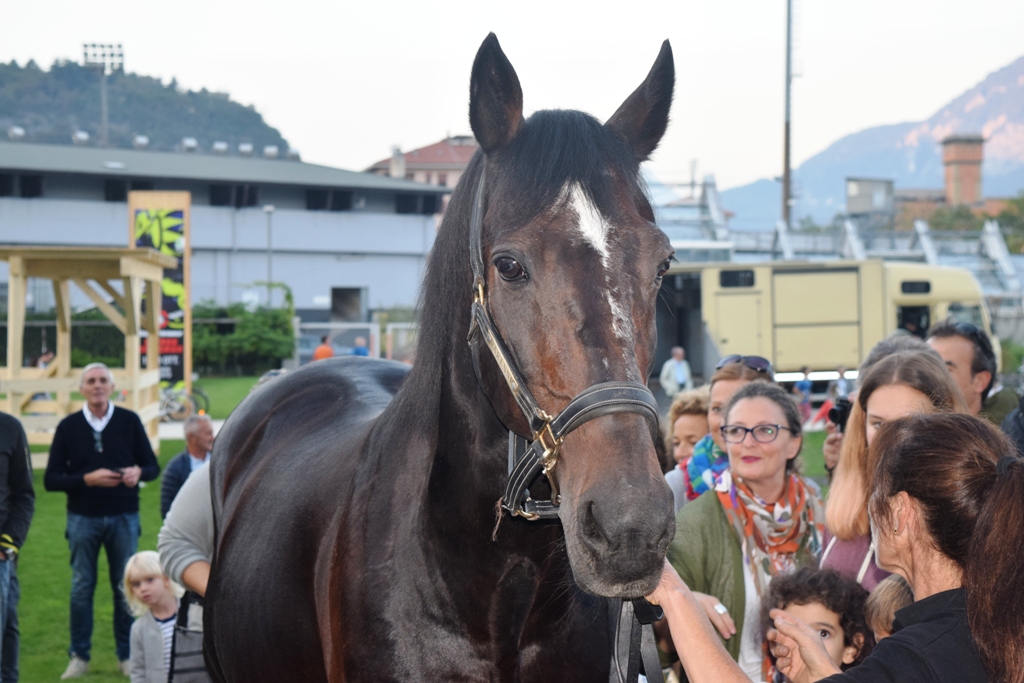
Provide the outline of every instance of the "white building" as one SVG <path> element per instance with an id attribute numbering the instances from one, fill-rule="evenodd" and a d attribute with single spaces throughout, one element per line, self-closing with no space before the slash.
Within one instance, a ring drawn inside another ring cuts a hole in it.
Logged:
<path id="1" fill-rule="evenodd" d="M 8 245 L 128 246 L 129 233 L 126 197 L 129 190 L 188 190 L 192 196 L 192 302 L 211 300 L 219 304 L 265 298 L 264 290 L 251 284 L 266 279 L 269 258 L 273 279 L 291 286 L 299 313 L 305 321 L 365 320 L 373 309 L 413 306 L 436 230 L 435 217 L 447 188 L 288 160 L 191 152 L 178 153 L 14 143 L 0 143 L 0 243 Z M 46 282 L 45 286 L 29 287 L 30 307 L 48 311 L 53 297 Z M 0 263 L 0 283 L 7 280 L 6 264 Z M 74 304 L 90 305 L 82 295 Z"/>

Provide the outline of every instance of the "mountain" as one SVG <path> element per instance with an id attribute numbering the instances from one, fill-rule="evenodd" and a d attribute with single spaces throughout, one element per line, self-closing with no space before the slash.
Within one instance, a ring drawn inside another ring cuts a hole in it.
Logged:
<path id="1" fill-rule="evenodd" d="M 269 126 L 254 108 L 232 101 L 227 93 L 181 90 L 173 79 L 168 85 L 153 77 L 115 71 L 108 79 L 109 142 L 112 147 L 131 147 L 135 134 L 148 135 L 151 149 L 174 150 L 185 136 L 196 138 L 201 149 L 209 150 L 214 141 L 226 141 L 235 149 L 240 142 L 252 143 L 257 151 L 268 145 L 277 145 L 282 152 L 288 149 L 288 143 L 277 130 Z M 5 132 L 14 125 L 26 129 L 26 141 L 57 144 L 72 144 L 72 134 L 79 129 L 90 133 L 90 144 L 96 144 L 100 138 L 101 101 L 98 71 L 73 62 L 57 61 L 47 72 L 30 60 L 23 68 L 13 61 L 8 64 L 0 64 L 0 131 Z"/>
<path id="2" fill-rule="evenodd" d="M 990 75 L 980 83 L 949 103 L 924 122 L 912 122 L 874 127 L 843 137 L 799 166 L 794 172 L 794 193 L 798 195 L 794 217 L 812 216 L 818 224 L 828 224 L 835 214 L 845 210 L 845 177 L 893 178 L 896 188 L 942 188 L 944 180 L 940 141 L 952 133 L 981 133 L 986 139 L 983 169 L 983 190 L 986 196 L 1014 196 L 1024 188 L 1024 56 Z M 721 192 L 724 207 L 737 214 L 730 224 L 739 229 L 769 229 L 780 216 L 780 186 L 775 181 L 760 180 Z"/>

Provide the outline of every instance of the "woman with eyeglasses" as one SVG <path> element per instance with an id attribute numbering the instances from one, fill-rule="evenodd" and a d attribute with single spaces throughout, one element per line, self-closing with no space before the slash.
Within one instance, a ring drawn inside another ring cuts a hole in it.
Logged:
<path id="1" fill-rule="evenodd" d="M 685 500 L 677 501 L 678 506 L 694 500 L 707 491 L 712 489 L 729 466 L 725 443 L 720 432 L 723 422 L 725 410 L 733 396 L 743 387 L 752 382 L 774 382 L 774 374 L 771 364 L 768 360 L 758 356 L 729 355 L 720 359 L 710 381 L 710 396 L 708 406 L 708 425 L 710 432 L 694 446 L 693 452 L 679 467 L 683 476 L 682 486 L 685 493 Z"/>
<path id="2" fill-rule="evenodd" d="M 829 494 L 825 515 L 827 530 L 821 565 L 854 579 L 869 591 L 890 574 L 876 565 L 869 529 L 868 506 L 871 495 L 871 479 L 878 463 L 868 450 L 878 429 L 885 423 L 913 414 L 968 412 L 960 391 L 938 355 L 929 349 L 893 353 L 874 363 L 861 382 L 843 440 L 842 451 Z"/>
<path id="3" fill-rule="evenodd" d="M 729 466 L 713 488 L 678 512 L 676 536 L 667 556 L 725 642 L 725 648 L 752 681 L 766 680 L 767 664 L 757 637 L 758 614 L 761 598 L 773 576 L 799 566 L 816 566 L 820 554 L 823 528 L 823 509 L 818 490 L 797 474 L 797 458 L 802 445 L 801 420 L 796 403 L 789 394 L 776 385 L 756 381 L 740 388 L 728 403 L 718 434 L 727 448 Z"/>

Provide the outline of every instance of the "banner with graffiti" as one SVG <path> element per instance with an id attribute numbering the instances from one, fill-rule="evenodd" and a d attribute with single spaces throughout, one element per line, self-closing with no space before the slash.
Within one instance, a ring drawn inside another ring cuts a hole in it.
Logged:
<path id="1" fill-rule="evenodd" d="M 189 255 L 190 247 L 188 219 L 190 199 L 189 193 L 132 192 L 129 201 L 132 224 L 132 246 L 139 248 L 151 248 L 177 259 L 177 267 L 165 269 L 161 287 L 160 333 L 159 346 L 161 386 L 178 388 L 189 388 L 191 384 L 191 320 L 189 294 Z M 141 343 L 142 367 L 147 365 L 147 348 L 150 340 L 144 337 Z"/>

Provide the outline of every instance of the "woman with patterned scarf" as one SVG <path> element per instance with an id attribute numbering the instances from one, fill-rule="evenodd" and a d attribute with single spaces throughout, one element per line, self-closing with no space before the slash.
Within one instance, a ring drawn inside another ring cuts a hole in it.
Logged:
<path id="1" fill-rule="evenodd" d="M 724 421 L 725 411 L 735 393 L 751 382 L 774 382 L 771 364 L 765 359 L 755 356 L 744 357 L 734 355 L 722 358 L 711 378 L 708 417 L 710 433 L 695 445 L 693 455 L 679 466 L 684 475 L 687 501 L 693 501 L 707 491 L 713 489 L 729 466 L 726 445 L 720 431 Z"/>
<path id="2" fill-rule="evenodd" d="M 678 513 L 676 534 L 667 554 L 670 562 L 690 588 L 725 641 L 726 649 L 752 681 L 765 681 L 766 659 L 757 637 L 757 617 L 761 598 L 773 576 L 799 566 L 816 566 L 821 550 L 824 516 L 818 488 L 797 475 L 795 464 L 802 444 L 801 421 L 796 404 L 786 392 L 774 384 L 755 382 L 742 387 L 730 400 L 720 432 L 728 449 L 729 469 L 722 473 L 713 489 L 685 507 Z"/>

